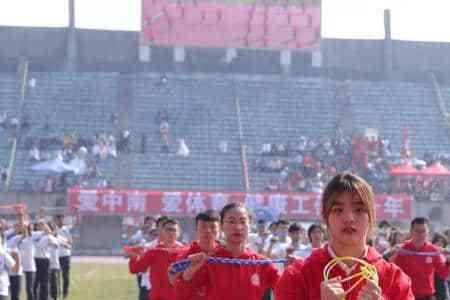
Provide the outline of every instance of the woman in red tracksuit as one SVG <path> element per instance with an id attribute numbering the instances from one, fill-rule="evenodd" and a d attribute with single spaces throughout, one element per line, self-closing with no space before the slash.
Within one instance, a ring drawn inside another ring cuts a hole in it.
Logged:
<path id="1" fill-rule="evenodd" d="M 214 300 L 260 300 L 262 297 L 266 288 L 274 288 L 279 277 L 277 273 L 277 269 L 272 265 L 245 265 L 241 266 L 228 264 L 212 264 L 206 262 L 206 254 L 200 253 L 189 256 L 191 260 L 191 266 L 178 277 L 175 283 L 177 299 L 181 300 L 190 299 L 202 288 L 206 288 L 207 292 L 207 299 Z M 220 214 L 220 218 L 221 226 L 225 236 L 225 245 L 217 247 L 210 256 L 252 260 L 265 258 L 246 247 L 250 223 L 249 211 L 240 203 L 230 203 L 223 208 Z"/>
<path id="2" fill-rule="evenodd" d="M 328 244 L 321 248 L 315 250 L 304 262 L 291 265 L 286 270 L 280 279 L 275 290 L 276 300 L 340 300 L 344 299 L 349 300 L 414 300 L 411 288 L 411 279 L 394 264 L 384 261 L 379 253 L 373 248 L 366 245 L 367 236 L 375 220 L 374 196 L 369 185 L 361 178 L 352 174 L 338 174 L 328 184 L 323 194 L 321 216 L 327 226 L 330 240 Z M 375 266 L 379 278 L 378 283 L 371 280 L 365 280 L 354 288 L 349 294 L 344 292 L 349 289 L 359 280 L 359 276 L 347 282 L 340 283 L 340 280 L 360 272 L 359 264 L 346 261 L 340 263 L 332 269 L 329 280 L 324 280 L 323 271 L 325 267 L 334 257 L 349 256 L 362 259 Z"/>

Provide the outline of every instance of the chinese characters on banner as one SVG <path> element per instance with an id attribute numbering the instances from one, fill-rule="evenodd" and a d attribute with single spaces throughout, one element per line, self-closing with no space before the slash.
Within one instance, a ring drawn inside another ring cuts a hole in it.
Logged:
<path id="1" fill-rule="evenodd" d="M 207 209 L 213 209 L 220 210 L 227 202 L 243 202 L 254 211 L 263 210 L 271 214 L 275 218 L 281 215 L 292 219 L 317 220 L 320 214 L 320 195 L 313 193 L 253 193 L 231 192 L 219 193 L 215 192 L 143 190 L 121 189 L 69 189 L 69 205 L 72 212 L 82 214 L 108 214 L 129 215 L 152 214 L 164 214 L 174 216 L 192 216 Z M 411 198 L 407 195 L 376 195 L 377 218 L 388 220 L 407 220 L 411 218 L 412 210 Z"/>

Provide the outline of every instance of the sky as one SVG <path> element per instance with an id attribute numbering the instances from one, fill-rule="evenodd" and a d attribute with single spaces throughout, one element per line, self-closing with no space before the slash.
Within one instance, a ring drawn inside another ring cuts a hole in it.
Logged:
<path id="1" fill-rule="evenodd" d="M 450 20 L 447 16 L 450 9 L 450 1 L 442 0 L 322 0 L 322 36 L 329 38 L 379 39 L 384 37 L 383 18 L 383 10 L 387 8 L 391 9 L 391 24 L 392 38 L 403 40 L 426 41 L 445 41 L 450 42 Z M 76 26 L 80 28 L 121 30 L 140 30 L 140 6 L 141 0 L 76 0 Z M 61 27 L 67 26 L 68 20 L 68 0 L 0 0 L 0 25 L 17 26 Z"/>

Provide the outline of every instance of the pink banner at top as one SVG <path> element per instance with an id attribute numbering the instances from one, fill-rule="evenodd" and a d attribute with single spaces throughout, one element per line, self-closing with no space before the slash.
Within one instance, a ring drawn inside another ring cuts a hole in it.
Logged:
<path id="1" fill-rule="evenodd" d="M 303 49 L 313 49 L 319 47 L 321 32 L 321 10 L 320 5 L 307 4 L 295 7 L 291 6 L 287 7 L 272 5 L 226 4 L 198 2 L 197 5 L 191 2 L 187 3 L 170 2 L 166 0 L 142 0 L 141 45 L 172 45 L 230 48 L 248 48 Z"/>
<path id="2" fill-rule="evenodd" d="M 160 214 L 175 216 L 193 216 L 202 211 L 209 209 L 219 210 L 227 203 L 236 201 L 243 202 L 255 212 L 264 211 L 270 214 L 275 218 L 282 216 L 292 219 L 309 220 L 318 220 L 320 213 L 320 195 L 313 193 L 259 193 L 225 192 L 177 191 L 144 190 L 124 189 L 76 189 L 69 189 L 68 199 L 71 211 L 75 214 L 106 214 L 127 215 Z M 409 220 L 412 214 L 411 199 L 408 195 L 376 195 L 377 220 Z"/>

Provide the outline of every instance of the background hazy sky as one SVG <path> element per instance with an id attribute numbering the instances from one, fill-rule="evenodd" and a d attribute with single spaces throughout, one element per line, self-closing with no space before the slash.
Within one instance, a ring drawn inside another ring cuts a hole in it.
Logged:
<path id="1" fill-rule="evenodd" d="M 391 9 L 392 21 L 392 35 L 393 39 L 432 41 L 450 41 L 450 1 L 444 0 L 339 0 L 322 0 L 322 37 L 372 39 L 378 39 L 383 37 L 383 11 L 386 7 Z M 81 28 L 111 29 L 118 30 L 140 30 L 140 6 L 141 0 L 76 0 L 76 27 Z M 64 0 L 0 0 L 1 5 L 0 14 L 0 25 L 21 26 L 66 27 L 68 22 L 68 1 Z"/>

